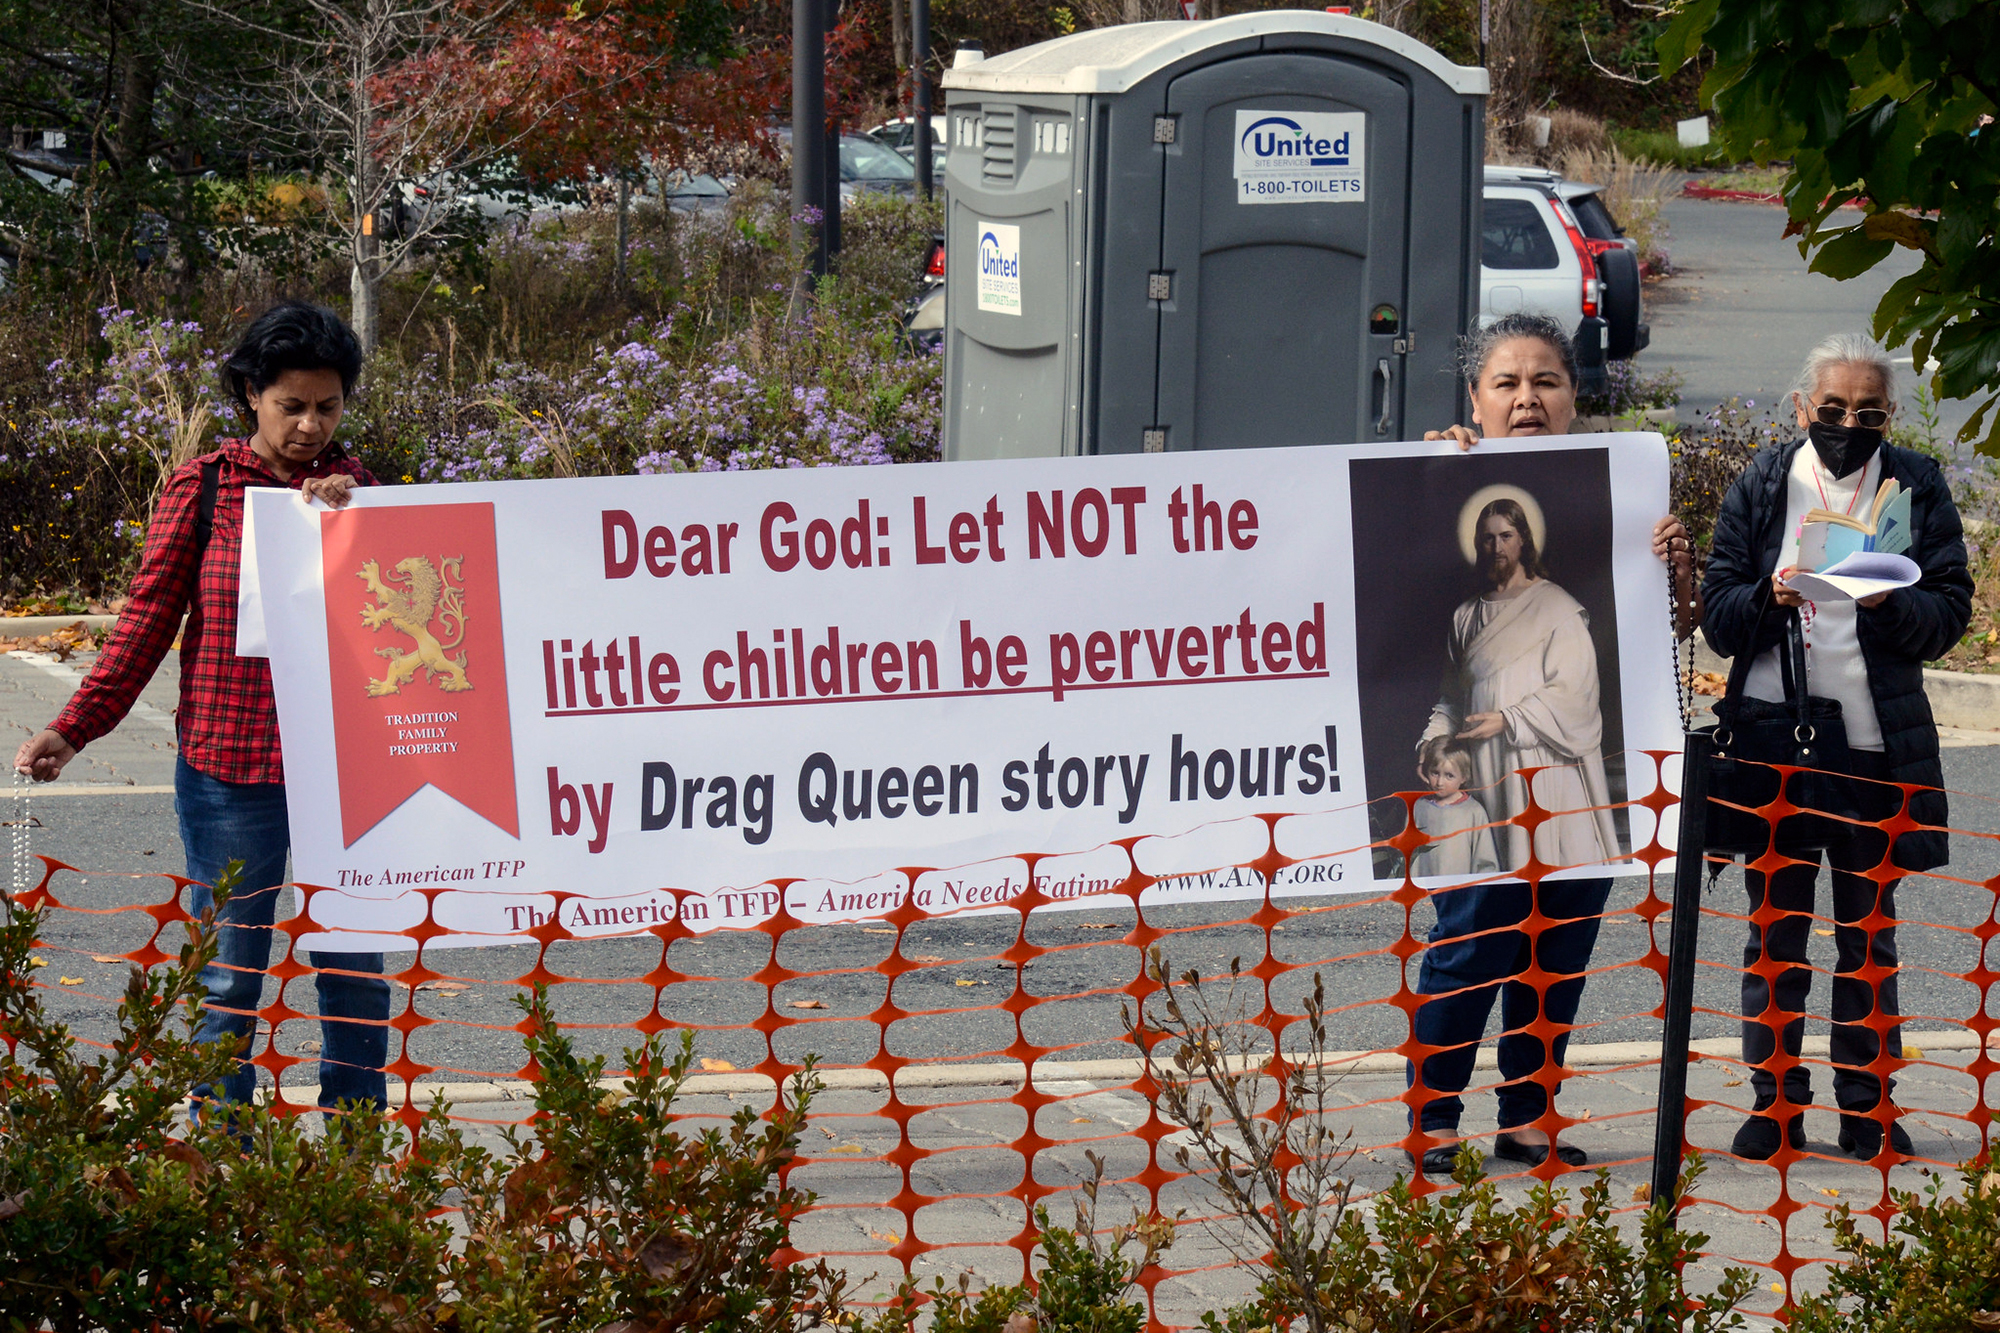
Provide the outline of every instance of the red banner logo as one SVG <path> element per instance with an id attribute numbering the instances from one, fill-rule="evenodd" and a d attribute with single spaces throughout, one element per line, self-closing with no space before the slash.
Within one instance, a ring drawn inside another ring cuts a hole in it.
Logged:
<path id="1" fill-rule="evenodd" d="M 502 632 L 493 505 L 481 503 L 346 509 L 321 516 L 322 562 L 344 847 L 353 843 L 428 783 L 515 837 L 519 837 Z"/>

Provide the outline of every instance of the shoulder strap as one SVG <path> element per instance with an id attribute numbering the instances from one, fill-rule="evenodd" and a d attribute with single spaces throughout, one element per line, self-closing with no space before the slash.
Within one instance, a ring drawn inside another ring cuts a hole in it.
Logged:
<path id="1" fill-rule="evenodd" d="M 201 480 L 195 528 L 196 548 L 196 560 L 198 565 L 212 537 L 215 510 L 217 501 L 221 460 L 217 458 L 203 463 L 201 467 Z"/>

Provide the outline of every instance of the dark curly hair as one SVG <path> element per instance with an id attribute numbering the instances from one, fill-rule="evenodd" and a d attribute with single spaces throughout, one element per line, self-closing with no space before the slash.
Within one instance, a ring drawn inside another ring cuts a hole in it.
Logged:
<path id="1" fill-rule="evenodd" d="M 1502 316 L 1484 328 L 1475 328 L 1471 334 L 1461 341 L 1459 358 L 1465 382 L 1475 391 L 1493 351 L 1503 344 L 1521 337 L 1544 342 L 1557 354 L 1574 389 L 1579 381 L 1579 369 L 1573 341 L 1557 321 L 1545 315 L 1518 312 Z"/>
<path id="2" fill-rule="evenodd" d="M 248 396 L 262 392 L 286 371 L 331 369 L 340 375 L 344 395 L 351 395 L 359 378 L 364 358 L 358 338 L 343 320 L 330 309 L 302 300 L 290 299 L 268 308 L 251 323 L 233 352 L 222 363 L 221 374 L 222 388 L 246 418 L 255 418 Z"/>

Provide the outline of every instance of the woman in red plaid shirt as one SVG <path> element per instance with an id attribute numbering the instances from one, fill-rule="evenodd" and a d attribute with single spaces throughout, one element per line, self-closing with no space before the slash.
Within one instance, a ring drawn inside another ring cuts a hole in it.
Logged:
<path id="1" fill-rule="evenodd" d="M 375 478 L 331 443 L 347 397 L 353 390 L 364 358 L 353 332 L 329 309 L 289 300 L 261 314 L 223 366 L 224 387 L 256 431 L 188 463 L 171 475 L 146 534 L 142 562 L 126 608 L 98 661 L 60 716 L 19 748 L 15 769 L 40 781 L 54 780 L 78 751 L 120 724 L 180 633 L 182 678 L 177 724 L 176 804 L 195 914 L 212 905 L 211 886 L 231 861 L 243 862 L 242 874 L 219 916 L 219 953 L 203 975 L 208 992 L 200 1039 L 247 1042 L 254 1030 L 272 944 L 272 925 L 290 845 L 278 722 L 267 660 L 235 656 L 244 488 L 284 485 L 334 509 L 348 504 L 354 486 L 374 485 Z M 345 1101 L 384 1104 L 389 994 L 380 953 L 312 952 L 323 1031 L 319 1102 L 329 1112 Z M 245 1060 L 222 1084 L 221 1098 L 243 1103 L 255 1093 L 256 1069 Z M 205 549 L 202 532 L 204 477 L 213 505 Z"/>

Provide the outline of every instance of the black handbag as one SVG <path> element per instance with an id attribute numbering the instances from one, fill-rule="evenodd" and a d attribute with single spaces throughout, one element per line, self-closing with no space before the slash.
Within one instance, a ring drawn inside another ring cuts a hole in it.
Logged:
<path id="1" fill-rule="evenodd" d="M 1771 822 L 1753 811 L 1777 799 L 1782 781 L 1787 799 L 1801 810 L 1777 820 L 1776 845 L 1783 852 L 1820 852 L 1843 839 L 1852 826 L 1831 815 L 1854 819 L 1861 816 L 1840 702 L 1809 695 L 1803 631 L 1797 609 L 1785 608 L 1786 630 L 1779 657 L 1786 700 L 1777 702 L 1747 697 L 1745 687 L 1755 654 L 1747 649 L 1733 660 L 1725 694 L 1714 706 L 1717 723 L 1700 731 L 1709 737 L 1706 842 L 1709 853 L 1756 860 L 1773 846 Z M 1772 766 L 1796 767 L 1787 775 Z"/>

